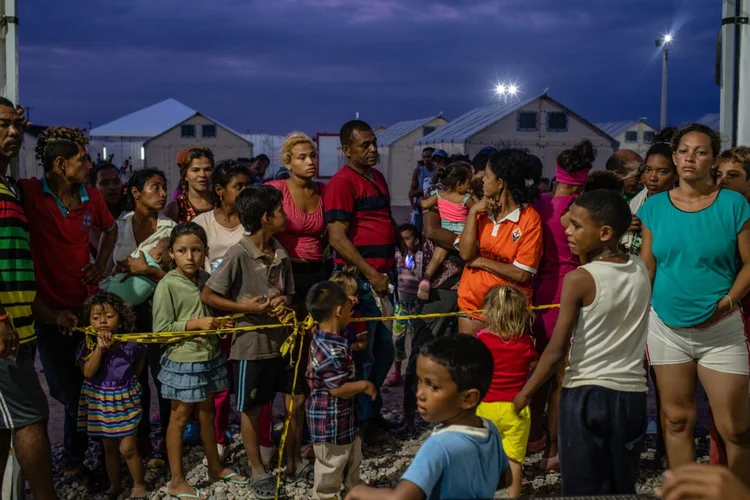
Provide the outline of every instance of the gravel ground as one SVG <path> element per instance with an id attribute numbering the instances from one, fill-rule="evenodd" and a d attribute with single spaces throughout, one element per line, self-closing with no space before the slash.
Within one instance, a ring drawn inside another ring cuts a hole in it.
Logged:
<path id="1" fill-rule="evenodd" d="M 380 487 L 394 487 L 430 431 L 429 426 L 422 425 L 418 439 L 400 440 L 393 433 L 389 440 L 380 445 L 362 448 L 364 456 L 361 468 L 361 476 L 363 480 Z M 245 487 L 220 483 L 209 484 L 206 478 L 206 468 L 203 464 L 202 446 L 186 447 L 184 461 L 188 480 L 207 494 L 211 500 L 253 499 L 251 492 Z M 524 495 L 560 494 L 560 475 L 556 472 L 544 472 L 538 468 L 541 452 L 528 457 L 524 468 L 525 476 Z M 655 445 L 653 436 L 648 436 L 645 450 L 642 455 L 641 470 L 638 486 L 639 493 L 650 493 L 659 481 L 663 468 L 654 461 Z M 80 483 L 63 484 L 62 477 L 63 451 L 60 442 L 53 446 L 55 468 L 54 472 L 59 498 L 66 500 L 91 498 L 87 485 Z M 147 480 L 151 492 L 149 498 L 154 499 L 168 498 L 166 487 L 169 477 L 168 469 L 147 471 Z M 230 429 L 235 441 L 231 449 L 229 462 L 247 471 L 247 460 L 237 425 L 233 424 Z M 400 420 L 401 388 L 393 388 L 384 393 L 385 414 L 388 419 Z M 702 461 L 707 461 L 708 443 L 705 415 L 705 404 L 701 404 L 702 417 L 696 430 L 698 454 Z M 307 500 L 310 496 L 311 482 L 300 480 L 286 484 L 288 498 Z M 89 449 L 86 465 L 96 472 L 95 477 L 100 480 L 106 476 L 101 464 L 101 456 L 96 445 L 92 444 Z M 284 409 L 278 398 L 273 412 L 278 417 Z M 506 491 L 499 491 L 495 498 L 506 498 Z M 123 477 L 127 477 L 127 472 L 123 465 Z M 698 399 L 704 401 L 702 393 Z"/>

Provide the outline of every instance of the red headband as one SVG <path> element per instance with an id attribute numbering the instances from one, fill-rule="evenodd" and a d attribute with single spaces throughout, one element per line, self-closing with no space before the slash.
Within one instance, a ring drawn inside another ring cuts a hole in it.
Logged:
<path id="1" fill-rule="evenodd" d="M 574 186 L 580 186 L 584 185 L 588 177 L 590 169 L 585 169 L 574 172 L 568 172 L 563 169 L 558 165 L 556 168 L 556 181 L 559 183 L 566 184 Z"/>

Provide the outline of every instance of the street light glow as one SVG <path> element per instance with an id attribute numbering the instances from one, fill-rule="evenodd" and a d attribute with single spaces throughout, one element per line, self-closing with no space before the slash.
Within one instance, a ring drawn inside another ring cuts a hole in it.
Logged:
<path id="1" fill-rule="evenodd" d="M 664 35 L 663 41 L 664 39 L 664 44 L 668 44 L 672 42 L 673 40 L 673 36 L 671 33 L 667 33 L 669 34 Z"/>
<path id="2" fill-rule="evenodd" d="M 504 95 L 506 92 L 506 86 L 502 83 L 498 83 L 495 88 L 495 92 L 500 95 Z"/>
<path id="3" fill-rule="evenodd" d="M 517 94 L 518 90 L 517 86 L 514 84 L 510 84 L 507 88 L 507 92 L 511 95 L 513 96 Z"/>

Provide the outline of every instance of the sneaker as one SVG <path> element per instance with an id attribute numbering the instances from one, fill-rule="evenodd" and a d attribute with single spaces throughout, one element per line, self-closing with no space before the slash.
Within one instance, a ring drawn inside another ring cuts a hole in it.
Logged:
<path id="1" fill-rule="evenodd" d="M 270 447 L 260 446 L 260 452 L 262 461 L 264 465 L 268 465 L 273 457 L 277 450 L 275 446 Z"/>
<path id="2" fill-rule="evenodd" d="M 389 387 L 393 387 L 400 386 L 403 382 L 403 378 L 400 372 L 393 370 L 384 381 L 384 386 Z"/>

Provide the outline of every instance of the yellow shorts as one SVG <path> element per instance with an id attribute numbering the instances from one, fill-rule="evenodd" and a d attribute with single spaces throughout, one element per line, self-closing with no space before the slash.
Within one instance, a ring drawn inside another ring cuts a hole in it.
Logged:
<path id="1" fill-rule="evenodd" d="M 482 403 L 478 406 L 477 415 L 487 419 L 494 423 L 498 430 L 501 437 L 504 450 L 508 458 L 519 463 L 523 463 L 525 457 L 530 429 L 530 409 L 527 407 L 522 410 L 520 415 L 516 413 L 512 402 L 494 402 L 490 403 Z"/>

